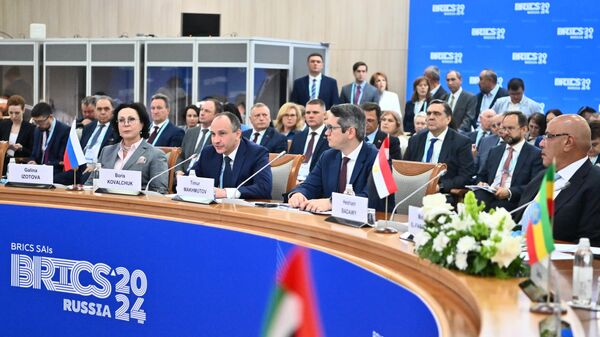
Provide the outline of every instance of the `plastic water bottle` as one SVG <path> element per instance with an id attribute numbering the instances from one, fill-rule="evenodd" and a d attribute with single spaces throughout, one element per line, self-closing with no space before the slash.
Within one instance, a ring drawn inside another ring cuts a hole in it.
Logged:
<path id="1" fill-rule="evenodd" d="M 593 254 L 590 248 L 590 243 L 588 238 L 580 238 L 577 250 L 574 257 L 573 272 L 573 303 L 583 306 L 591 306 L 592 301 L 593 266 L 592 268 L 593 258 Z"/>
<path id="2" fill-rule="evenodd" d="M 192 177 L 196 177 L 196 171 L 194 170 L 190 170 L 188 174 L 188 176 Z"/>
<path id="3" fill-rule="evenodd" d="M 101 163 L 95 163 L 94 165 L 94 169 L 92 173 L 92 180 L 93 188 L 94 192 L 97 188 L 98 189 L 99 176 L 99 172 L 101 168 Z"/>
<path id="4" fill-rule="evenodd" d="M 347 184 L 346 186 L 343 194 L 348 195 L 355 196 L 355 192 L 354 192 L 352 184 Z"/>

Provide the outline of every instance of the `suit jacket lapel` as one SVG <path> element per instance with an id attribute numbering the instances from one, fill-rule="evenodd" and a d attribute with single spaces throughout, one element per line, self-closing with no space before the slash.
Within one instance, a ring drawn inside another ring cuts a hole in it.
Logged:
<path id="1" fill-rule="evenodd" d="M 438 159 L 438 163 L 443 163 L 447 162 L 447 157 L 448 157 L 451 145 L 454 140 L 454 133 L 452 129 L 448 128 L 448 130 L 445 137 L 444 138 Z"/>
<path id="2" fill-rule="evenodd" d="M 350 183 L 354 185 L 356 180 L 360 173 L 363 169 L 365 165 L 365 161 L 367 157 L 366 154 L 367 148 L 367 144 L 363 143 L 362 147 L 356 160 L 351 177 L 350 178 Z"/>
<path id="3" fill-rule="evenodd" d="M 555 200 L 555 215 L 559 210 L 559 209 L 579 191 L 581 187 L 585 182 L 585 178 L 586 178 L 589 171 L 592 167 L 591 163 L 588 159 L 574 174 L 569 181 L 570 185 L 559 193 Z"/>
<path id="4" fill-rule="evenodd" d="M 340 172 L 341 164 L 342 153 L 338 150 L 335 157 L 331 168 L 334 171 L 328 173 L 328 176 L 332 177 L 334 179 L 329 179 L 327 180 L 328 186 L 324 186 L 324 191 L 327 191 L 338 192 L 339 172 Z"/>
<path id="5" fill-rule="evenodd" d="M 131 168 L 139 159 L 146 151 L 147 147 L 151 146 L 144 141 L 142 141 L 138 147 L 136 149 L 132 155 L 123 166 L 123 170 L 127 170 Z"/>
<path id="6" fill-rule="evenodd" d="M 488 167 L 495 168 L 496 168 L 496 171 L 488 172 L 488 183 L 490 184 L 494 181 L 498 167 L 504 164 L 501 162 L 505 149 L 503 147 L 501 151 L 494 151 L 493 152 L 494 148 L 492 148 L 490 154 L 489 158 L 487 159 L 491 161 L 491 163 Z"/>
<path id="7" fill-rule="evenodd" d="M 262 138 L 260 145 L 261 145 L 266 147 L 271 137 L 271 135 L 273 131 L 271 128 L 267 128 Z"/>
<path id="8" fill-rule="evenodd" d="M 246 158 L 247 146 L 243 139 L 242 139 L 238 148 L 235 159 L 233 164 L 232 173 L 232 177 L 231 182 L 233 182 L 236 186 L 237 184 L 238 178 L 243 165 Z"/>
<path id="9" fill-rule="evenodd" d="M 517 159 L 517 162 L 512 174 L 513 178 L 514 177 L 518 176 L 524 165 L 527 158 L 530 154 L 528 145 L 530 145 L 526 142 L 525 142 Z"/>

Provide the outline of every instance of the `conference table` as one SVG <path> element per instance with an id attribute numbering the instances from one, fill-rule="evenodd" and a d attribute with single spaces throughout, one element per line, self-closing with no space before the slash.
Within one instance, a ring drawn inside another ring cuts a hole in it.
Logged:
<path id="1" fill-rule="evenodd" d="M 420 298 L 431 311 L 437 323 L 440 336 L 537 336 L 539 322 L 548 316 L 530 313 L 530 301 L 517 285 L 524 279 L 500 279 L 476 277 L 441 268 L 417 257 L 413 251 L 414 243 L 399 239 L 399 234 L 380 234 L 369 228 L 358 229 L 324 221 L 325 216 L 275 209 L 252 207 L 238 204 L 224 203 L 205 205 L 174 201 L 167 197 L 158 195 L 126 196 L 107 194 L 95 194 L 90 191 L 44 190 L 16 188 L 0 186 L 0 205 L 8 207 L 34 206 L 47 209 L 84 211 L 174 221 L 191 226 L 200 226 L 264 237 L 309 248 L 336 257 L 367 270 L 391 282 L 397 287 L 406 289 Z M 598 336 L 598 319 L 594 313 L 570 308 L 565 304 L 567 312 L 562 318 L 571 325 L 575 336 Z M 555 261 L 555 266 L 563 300 L 571 298 L 572 261 Z M 2 226 L 26 226 L 26 223 L 7 223 L 3 221 Z M 600 270 L 595 262 L 594 274 L 597 278 Z"/>

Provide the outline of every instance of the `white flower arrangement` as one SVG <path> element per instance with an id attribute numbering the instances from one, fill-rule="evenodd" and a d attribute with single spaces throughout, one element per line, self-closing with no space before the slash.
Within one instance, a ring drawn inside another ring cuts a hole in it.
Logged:
<path id="1" fill-rule="evenodd" d="M 459 204 L 459 213 L 455 212 L 452 206 L 446 202 L 446 197 L 441 194 L 428 195 L 423 198 L 423 212 L 425 224 L 424 230 L 415 237 L 415 251 L 420 257 L 447 268 L 460 270 L 471 274 L 485 276 L 494 276 L 503 278 L 519 276 L 523 276 L 526 271 L 526 266 L 520 256 L 522 236 L 512 236 L 512 230 L 515 224 L 508 212 L 502 208 L 495 209 L 488 212 L 483 211 L 484 205 L 477 202 L 473 193 L 469 191 L 465 196 L 464 205 Z"/>

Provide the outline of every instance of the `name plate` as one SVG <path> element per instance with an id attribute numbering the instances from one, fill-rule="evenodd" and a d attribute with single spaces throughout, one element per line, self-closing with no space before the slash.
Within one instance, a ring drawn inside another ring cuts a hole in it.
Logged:
<path id="1" fill-rule="evenodd" d="M 100 169 L 99 172 L 99 178 L 98 187 L 103 188 L 109 190 L 122 190 L 134 192 L 138 192 L 141 191 L 141 171 L 126 170 Z"/>
<path id="2" fill-rule="evenodd" d="M 53 175 L 54 167 L 47 165 L 36 165 L 22 164 L 10 163 L 8 166 L 8 172 L 7 176 L 8 182 L 19 183 L 36 184 L 53 185 Z"/>
<path id="3" fill-rule="evenodd" d="M 180 196 L 186 196 L 204 199 L 214 200 L 214 179 L 210 178 L 205 178 L 189 176 L 177 176 L 177 194 Z"/>
<path id="4" fill-rule="evenodd" d="M 422 208 L 413 206 L 409 206 L 408 212 L 408 216 L 409 222 L 408 232 L 414 235 L 418 234 L 418 233 L 422 232 L 425 225 L 424 221 L 423 216 Z"/>
<path id="5" fill-rule="evenodd" d="M 368 217 L 368 198 L 348 195 L 339 193 L 332 193 L 332 216 L 344 219 L 363 223 L 367 223 Z"/>

